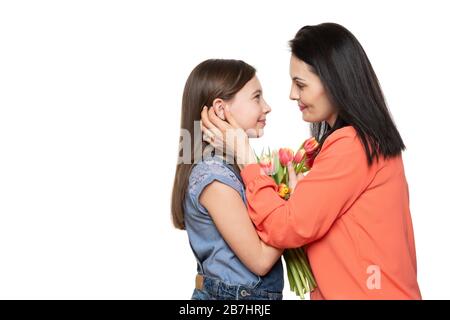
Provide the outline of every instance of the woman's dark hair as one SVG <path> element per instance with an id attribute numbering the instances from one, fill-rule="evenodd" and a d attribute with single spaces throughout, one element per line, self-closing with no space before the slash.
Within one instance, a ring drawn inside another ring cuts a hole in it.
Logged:
<path id="1" fill-rule="evenodd" d="M 184 216 L 184 202 L 190 175 L 192 167 L 195 165 L 196 154 L 197 150 L 203 151 L 208 144 L 200 139 L 195 139 L 195 132 L 201 132 L 199 123 L 203 106 L 212 106 L 214 100 L 217 98 L 227 101 L 231 100 L 244 86 L 249 81 L 255 76 L 256 72 L 255 68 L 240 60 L 222 59 L 210 59 L 201 63 L 193 69 L 186 82 L 183 94 L 181 116 L 181 130 L 189 133 L 190 137 L 190 163 L 178 163 L 177 165 L 173 187 L 171 204 L 172 220 L 175 227 L 179 229 L 185 229 Z M 180 148 L 179 155 L 179 159 L 184 156 L 185 148 Z M 183 139 L 183 135 L 180 133 L 180 143 L 187 143 Z M 238 167 L 234 164 L 235 171 L 239 172 Z"/>
<path id="2" fill-rule="evenodd" d="M 326 138 L 334 131 L 345 126 L 353 126 L 357 132 L 360 140 L 364 146 L 369 166 L 373 163 L 374 158 L 378 159 L 380 155 L 388 158 L 397 156 L 404 150 L 405 146 L 388 110 L 378 79 L 364 50 L 359 42 L 351 32 L 339 24 L 331 23 L 325 23 L 317 25 L 302 27 L 289 43 L 293 55 L 307 64 L 311 71 L 319 77 L 330 101 L 338 112 L 335 124 L 331 128 L 326 121 L 311 124 L 311 133 L 322 145 Z"/>

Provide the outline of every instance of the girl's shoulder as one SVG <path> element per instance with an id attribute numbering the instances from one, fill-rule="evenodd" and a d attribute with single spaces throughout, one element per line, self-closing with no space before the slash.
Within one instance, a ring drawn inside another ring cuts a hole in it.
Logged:
<path id="1" fill-rule="evenodd" d="M 229 164 L 226 163 L 222 158 L 215 156 L 208 156 L 194 165 L 189 176 L 188 193 L 195 205 L 201 208 L 199 204 L 199 198 L 203 190 L 210 184 L 215 181 L 225 184 L 236 190 L 243 198 L 245 195 L 245 190 L 242 182 L 239 177 Z"/>

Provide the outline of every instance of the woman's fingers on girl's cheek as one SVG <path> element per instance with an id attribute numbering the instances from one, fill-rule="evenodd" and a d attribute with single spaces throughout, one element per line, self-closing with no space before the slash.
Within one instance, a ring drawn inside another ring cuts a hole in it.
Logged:
<path id="1" fill-rule="evenodd" d="M 214 136 L 216 137 L 220 137 L 222 136 L 222 132 L 217 128 L 213 125 L 212 124 L 209 128 L 205 127 L 207 126 L 201 125 L 201 129 L 202 133 L 207 135 L 210 137 Z"/>
<path id="2" fill-rule="evenodd" d="M 209 121 L 210 119 L 211 123 L 222 131 L 226 130 L 227 126 L 227 123 L 223 120 L 217 116 L 213 108 L 211 108 L 208 111 Z"/>
<path id="3" fill-rule="evenodd" d="M 232 116 L 228 105 L 226 105 L 224 109 L 225 118 L 231 125 L 232 126 L 236 128 L 239 127 L 239 126 L 233 116 Z"/>
<path id="4" fill-rule="evenodd" d="M 202 132 L 204 132 L 209 129 L 204 125 L 203 121 L 201 121 L 200 127 Z"/>
<path id="5" fill-rule="evenodd" d="M 222 137 L 222 131 L 216 127 L 214 127 L 209 130 L 217 137 Z"/>
<path id="6" fill-rule="evenodd" d="M 213 126 L 209 119 L 207 107 L 206 109 L 205 106 L 201 113 L 201 122 L 203 127 L 210 128 Z"/>
<path id="7" fill-rule="evenodd" d="M 211 142 L 211 140 L 210 136 L 206 135 L 208 134 L 203 134 L 203 141 L 210 142 Z"/>
<path id="8" fill-rule="evenodd" d="M 222 135 L 221 131 L 216 128 L 208 129 L 204 127 L 202 129 L 203 136 L 203 140 L 209 142 L 209 143 L 214 145 L 216 144 L 220 144 L 222 140 Z"/>
<path id="9" fill-rule="evenodd" d="M 208 136 L 212 135 L 212 134 L 209 129 L 205 128 L 206 127 L 202 127 L 202 131 L 203 135 L 208 135 Z"/>
<path id="10" fill-rule="evenodd" d="M 210 108 L 208 111 L 208 117 L 212 124 L 213 123 L 215 126 L 217 122 L 217 117 L 213 108 Z"/>

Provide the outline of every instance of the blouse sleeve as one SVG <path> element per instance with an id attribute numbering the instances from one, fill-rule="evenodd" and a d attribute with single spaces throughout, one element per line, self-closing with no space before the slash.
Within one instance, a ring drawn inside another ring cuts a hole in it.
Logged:
<path id="1" fill-rule="evenodd" d="M 368 185 L 370 171 L 363 146 L 356 135 L 332 135 L 325 141 L 320 152 L 316 158 L 312 170 L 297 185 L 289 200 L 282 199 L 276 191 L 277 187 L 273 179 L 263 174 L 257 164 L 248 165 L 241 172 L 246 188 L 249 215 L 254 223 L 261 239 L 270 245 L 280 248 L 291 248 L 300 247 L 325 235 L 337 218 L 343 215 Z"/>
<path id="2" fill-rule="evenodd" d="M 229 186 L 237 191 L 240 195 L 245 197 L 244 188 L 238 177 L 221 161 L 213 158 L 199 163 L 193 169 L 189 178 L 188 194 L 190 196 L 195 208 L 201 213 L 205 215 L 209 214 L 207 210 L 200 204 L 200 197 L 204 189 L 213 182 L 216 181 Z"/>

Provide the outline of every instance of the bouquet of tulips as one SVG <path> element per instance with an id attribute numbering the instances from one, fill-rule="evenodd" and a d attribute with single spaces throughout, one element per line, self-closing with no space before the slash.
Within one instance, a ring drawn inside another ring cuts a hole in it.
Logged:
<path id="1" fill-rule="evenodd" d="M 299 172 L 306 173 L 312 168 L 319 145 L 315 138 L 313 137 L 304 142 L 298 150 L 296 154 L 289 148 L 282 148 L 277 151 L 269 151 L 264 154 L 264 149 L 259 157 L 257 155 L 258 163 L 265 173 L 273 178 L 278 187 L 278 193 L 280 197 L 286 200 L 290 198 L 290 193 L 294 191 L 289 188 L 289 176 L 287 170 L 288 164 L 292 163 L 295 171 L 298 175 Z M 298 296 L 304 300 L 304 294 L 313 291 L 317 286 L 310 267 L 307 256 L 302 248 L 286 249 L 283 254 L 286 265 L 290 289 Z"/>

